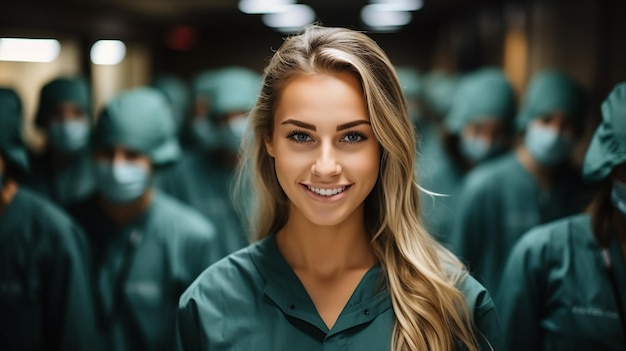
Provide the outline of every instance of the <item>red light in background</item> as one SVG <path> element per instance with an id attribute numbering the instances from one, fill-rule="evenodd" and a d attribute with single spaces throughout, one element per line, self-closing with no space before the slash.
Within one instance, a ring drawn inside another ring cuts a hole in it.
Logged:
<path id="1" fill-rule="evenodd" d="M 196 44 L 199 35 L 197 30 L 189 26 L 176 26 L 169 29 L 165 37 L 165 43 L 168 48 L 173 50 L 180 51 L 188 51 L 194 48 Z"/>

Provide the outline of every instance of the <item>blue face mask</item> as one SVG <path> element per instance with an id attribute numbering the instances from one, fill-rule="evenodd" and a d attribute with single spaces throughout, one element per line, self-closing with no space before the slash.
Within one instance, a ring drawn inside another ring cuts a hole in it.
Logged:
<path id="1" fill-rule="evenodd" d="M 560 134 L 550 128 L 534 126 L 528 129 L 525 136 L 525 145 L 532 157 L 542 166 L 547 167 L 556 165 L 566 160 L 570 155 L 573 147 L 571 139 Z"/>
<path id="2" fill-rule="evenodd" d="M 613 188 L 611 194 L 611 199 L 614 206 L 626 217 L 626 183 L 621 182 L 616 180 L 613 184 Z"/>
<path id="3" fill-rule="evenodd" d="M 75 120 L 59 122 L 51 122 L 48 132 L 48 137 L 53 148 L 58 151 L 64 153 L 73 153 L 83 148 L 89 142 L 89 125 L 86 119 L 79 120 Z"/>
<path id="4" fill-rule="evenodd" d="M 120 162 L 114 163 L 103 161 L 96 161 L 95 169 L 95 173 L 99 189 L 102 195 L 108 200 L 114 203 L 127 203 L 137 199 L 142 196 L 150 185 L 150 175 L 148 171 L 144 166 L 129 162 Z"/>
<path id="5" fill-rule="evenodd" d="M 211 121 L 204 117 L 199 118 L 195 118 L 192 122 L 192 133 L 195 140 L 198 144 L 210 150 L 215 149 L 220 142 L 218 132 Z"/>
<path id="6" fill-rule="evenodd" d="M 485 143 L 482 139 L 473 137 L 465 137 L 461 136 L 459 146 L 461 154 L 473 163 L 478 163 L 502 151 L 502 147 L 500 143 L 493 142 L 489 145 Z"/>
<path id="7" fill-rule="evenodd" d="M 240 149 L 242 140 L 246 130 L 247 126 L 247 117 L 238 117 L 233 119 L 232 119 L 225 125 L 220 128 L 221 141 L 220 145 L 225 147 L 229 150 L 237 153 Z"/>

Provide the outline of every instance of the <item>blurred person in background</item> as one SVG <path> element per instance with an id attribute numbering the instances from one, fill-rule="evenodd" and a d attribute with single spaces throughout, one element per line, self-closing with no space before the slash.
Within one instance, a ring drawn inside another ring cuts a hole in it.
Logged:
<path id="1" fill-rule="evenodd" d="M 497 159 L 474 168 L 465 178 L 460 190 L 449 243 L 453 251 L 465 261 L 479 280 L 495 294 L 505 260 L 517 239 L 531 227 L 581 211 L 590 201 L 590 188 L 583 183 L 579 170 L 574 167 L 571 159 L 574 144 L 580 139 L 585 119 L 585 96 L 581 87 L 570 76 L 558 71 L 550 70 L 537 73 L 529 84 L 516 120 L 518 129 L 524 131 L 523 140 L 513 151 Z"/>
<path id="2" fill-rule="evenodd" d="M 219 142 L 216 128 L 211 115 L 211 92 L 215 82 L 213 78 L 216 70 L 207 70 L 199 73 L 192 79 L 191 86 L 191 105 L 190 112 L 186 119 L 181 132 L 181 143 L 184 149 L 198 149 L 208 151 L 214 149 Z"/>
<path id="3" fill-rule="evenodd" d="M 583 174 L 585 180 L 600 183 L 592 203 L 585 213 L 569 217 L 534 228 L 522 237 L 514 247 L 505 267 L 498 296 L 497 303 L 505 329 L 509 350 L 607 350 L 624 350 L 626 346 L 626 309 L 626 170 L 626 82 L 622 82 L 614 88 L 602 105 L 602 120 L 594 135 L 584 159 Z M 577 192 L 578 188 L 571 188 L 571 192 Z"/>
<path id="4" fill-rule="evenodd" d="M 153 188 L 152 179 L 154 172 L 174 162 L 180 153 L 172 116 L 165 97 L 157 89 L 142 87 L 120 93 L 108 102 L 100 114 L 93 135 L 93 164 L 97 181 L 96 194 L 70 208 L 70 212 L 83 227 L 89 239 L 93 259 L 92 288 L 100 329 L 104 339 L 101 343 L 109 350 L 157 351 L 165 349 L 165 343 L 180 294 L 205 268 L 218 259 L 214 225 L 196 211 Z"/>
<path id="5" fill-rule="evenodd" d="M 90 161 L 89 139 L 92 125 L 90 89 L 86 80 L 79 77 L 59 77 L 46 84 L 41 90 L 38 108 L 35 118 L 35 126 L 46 133 L 46 143 L 41 154 L 31 154 L 32 168 L 31 176 L 26 185 L 45 195 L 64 208 L 83 199 L 93 191 L 95 184 Z"/>
<path id="6" fill-rule="evenodd" d="M 195 123 L 205 123 L 208 132 L 205 141 L 200 141 L 186 153 L 179 163 L 158 178 L 158 184 L 161 189 L 187 204 L 197 209 L 216 223 L 221 252 L 224 256 L 245 246 L 249 241 L 245 231 L 243 222 L 234 205 L 233 200 L 232 184 L 240 146 L 247 121 L 247 115 L 254 104 L 261 86 L 261 77 L 257 72 L 239 66 L 229 66 L 203 75 L 201 85 L 196 81 L 203 100 L 201 108 L 197 108 Z M 203 128 L 196 124 L 193 128 Z M 246 193 L 240 194 L 246 198 Z"/>
<path id="7" fill-rule="evenodd" d="M 184 79 L 174 74 L 163 73 L 157 75 L 152 79 L 151 86 L 161 91 L 167 98 L 172 110 L 172 114 L 174 121 L 175 130 L 177 135 L 180 135 L 188 117 L 191 105 L 191 91 L 189 86 Z"/>
<path id="8" fill-rule="evenodd" d="M 432 194 L 422 191 L 421 196 L 421 217 L 428 231 L 443 243 L 447 244 L 459 187 L 465 174 L 476 165 L 502 154 L 511 148 L 512 126 L 516 108 L 516 103 L 513 88 L 502 70 L 494 67 L 486 67 L 466 74 L 461 78 L 444 123 L 446 129 L 442 141 L 444 147 L 438 152 L 420 156 L 432 158 L 420 162 L 421 168 L 417 170 L 422 188 Z"/>
<path id="9" fill-rule="evenodd" d="M 8 351 L 65 350 L 98 350 L 99 345 L 93 343 L 96 336 L 95 316 L 89 288 L 87 252 L 85 237 L 78 226 L 58 207 L 40 195 L 22 187 L 19 182 L 28 171 L 27 151 L 21 135 L 22 111 L 20 99 L 13 89 L 1 88 L 0 93 L 0 349 Z"/>

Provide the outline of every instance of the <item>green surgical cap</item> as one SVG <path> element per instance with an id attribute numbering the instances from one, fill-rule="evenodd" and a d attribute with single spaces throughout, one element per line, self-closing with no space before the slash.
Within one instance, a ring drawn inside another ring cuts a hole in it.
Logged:
<path id="1" fill-rule="evenodd" d="M 78 77 L 71 78 L 67 77 L 62 77 L 53 80 L 45 85 L 41 90 L 38 110 L 35 117 L 35 123 L 37 127 L 44 128 L 59 104 L 66 102 L 71 102 L 76 104 L 81 107 L 86 116 L 90 116 L 91 103 L 90 92 L 87 81 L 85 79 Z M 92 118 L 86 118 L 90 121 Z"/>
<path id="2" fill-rule="evenodd" d="M 255 103 L 261 89 L 262 79 L 261 75 L 247 68 L 233 66 L 220 69 L 211 77 L 212 81 L 212 88 L 210 92 L 211 109 L 211 113 L 214 118 L 218 118 L 230 112 L 241 111 L 248 111 L 252 109 Z"/>
<path id="3" fill-rule="evenodd" d="M 584 93 L 581 86 L 569 76 L 561 72 L 551 70 L 542 72 L 534 76 L 527 89 L 517 119 L 517 126 L 519 130 L 524 130 L 532 120 L 557 112 L 564 113 L 578 130 L 582 127 L 584 120 L 583 121 L 586 106 Z"/>
<path id="4" fill-rule="evenodd" d="M 200 73 L 195 76 L 191 84 L 192 93 L 194 97 L 202 96 L 206 99 L 210 99 L 211 92 L 214 88 L 214 78 L 216 74 L 216 70 L 208 70 Z"/>
<path id="5" fill-rule="evenodd" d="M 410 67 L 396 67 L 396 72 L 403 92 L 407 98 L 418 98 L 421 96 L 423 88 L 423 83 L 420 75 L 417 69 Z"/>
<path id="6" fill-rule="evenodd" d="M 189 109 L 190 101 L 190 89 L 183 79 L 171 74 L 163 74 L 155 77 L 151 84 L 155 88 L 161 91 L 166 97 L 170 103 L 171 107 L 172 107 L 174 120 L 177 131 L 182 125 Z"/>
<path id="7" fill-rule="evenodd" d="M 176 137 L 172 114 L 165 96 L 156 88 L 142 87 L 121 93 L 108 102 L 101 113 L 94 130 L 94 144 L 95 148 L 120 146 L 147 155 L 155 165 L 164 165 L 177 160 L 180 154 L 180 148 Z"/>
<path id="8" fill-rule="evenodd" d="M 602 119 L 601 123 L 596 130 L 585 156 L 583 167 L 583 175 L 586 180 L 591 181 L 597 181 L 606 178 L 611 172 L 614 167 L 626 162 L 626 82 L 622 82 L 615 87 L 603 103 L 601 109 L 602 115 Z"/>
<path id="9" fill-rule="evenodd" d="M 507 126 L 511 123 L 515 113 L 515 97 L 513 89 L 510 83 L 501 69 L 488 67 L 480 69 L 476 71 L 469 73 L 462 78 L 457 89 L 448 114 L 445 120 L 448 128 L 450 132 L 457 134 L 468 124 L 482 120 L 487 117 L 501 121 Z"/>
<path id="10" fill-rule="evenodd" d="M 23 171 L 28 171 L 28 161 L 26 149 L 23 140 L 21 131 L 22 115 L 22 109 L 21 102 L 18 95 L 13 89 L 7 88 L 0 88 L 0 151 L 5 156 L 8 161 L 17 166 Z"/>

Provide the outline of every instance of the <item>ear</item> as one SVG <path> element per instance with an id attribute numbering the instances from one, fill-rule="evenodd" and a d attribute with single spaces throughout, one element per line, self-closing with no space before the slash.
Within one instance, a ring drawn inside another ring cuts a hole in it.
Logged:
<path id="1" fill-rule="evenodd" d="M 267 153 L 273 158 L 275 157 L 274 151 L 273 140 L 274 139 L 269 136 L 265 136 L 264 138 L 264 142 Z"/>

